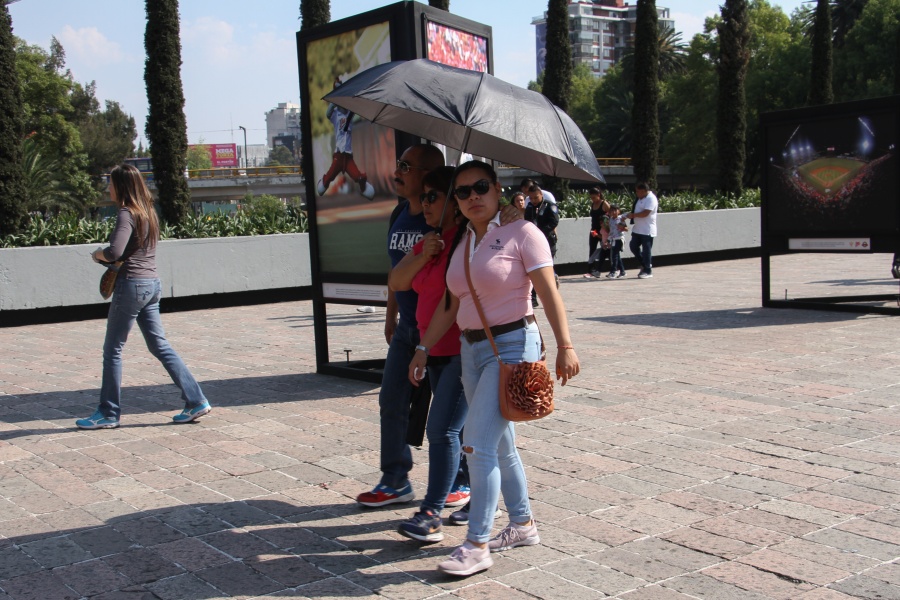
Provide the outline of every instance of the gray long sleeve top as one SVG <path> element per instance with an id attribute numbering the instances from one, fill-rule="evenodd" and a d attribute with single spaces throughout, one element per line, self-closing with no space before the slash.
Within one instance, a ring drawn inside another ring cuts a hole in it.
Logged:
<path id="1" fill-rule="evenodd" d="M 104 259 L 110 262 L 114 262 L 126 257 L 126 261 L 119 270 L 119 277 L 125 277 L 135 279 L 152 279 L 158 277 L 155 258 L 156 244 L 142 248 L 138 248 L 138 239 L 135 233 L 135 225 L 131 212 L 123 206 L 118 212 L 116 226 L 110 236 L 110 246 L 103 251 Z"/>

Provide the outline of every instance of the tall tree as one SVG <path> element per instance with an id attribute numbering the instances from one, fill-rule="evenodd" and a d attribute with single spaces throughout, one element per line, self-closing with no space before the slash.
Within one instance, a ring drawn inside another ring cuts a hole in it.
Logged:
<path id="1" fill-rule="evenodd" d="M 299 8 L 301 23 L 300 30 L 303 31 L 328 23 L 331 19 L 330 14 L 330 0 L 301 0 Z"/>
<path id="2" fill-rule="evenodd" d="M 840 100 L 851 100 L 888 95 L 893 91 L 894 72 L 896 68 L 893 44 L 896 35 L 900 35 L 900 0 L 869 0 L 850 31 L 840 52 L 835 55 L 835 89 Z"/>
<path id="3" fill-rule="evenodd" d="M 330 0 L 301 0 L 300 5 L 300 17 L 301 21 L 300 30 L 305 31 L 325 24 L 330 21 Z M 314 172 L 312 156 L 303 151 L 300 157 L 301 171 L 306 174 L 310 174 Z M 308 118 L 308 108 L 307 103 L 301 102 L 300 113 L 300 123 L 306 123 Z"/>
<path id="4" fill-rule="evenodd" d="M 22 147 L 24 127 L 22 99 L 16 66 L 15 39 L 12 32 L 12 22 L 6 2 L 0 2 L 0 235 L 17 233 L 24 223 L 26 214 L 25 205 L 27 201 L 25 183 L 22 165 Z"/>
<path id="5" fill-rule="evenodd" d="M 568 111 L 572 90 L 572 75 L 573 71 L 572 52 L 572 46 L 569 36 L 569 25 L 568 4 L 567 0 L 548 0 L 546 43 L 547 50 L 542 93 L 552 102 L 565 111 Z"/>
<path id="6" fill-rule="evenodd" d="M 749 48 L 750 36 L 748 6 L 747 0 L 725 0 L 721 13 L 722 19 L 718 26 L 719 42 L 719 58 L 717 66 L 719 83 L 716 133 L 719 162 L 719 188 L 727 194 L 739 195 L 743 188 L 743 178 L 746 156 L 746 109 L 745 80 L 750 53 Z"/>
<path id="7" fill-rule="evenodd" d="M 149 108 L 146 131 L 153 159 L 154 177 L 163 218 L 171 224 L 179 223 L 189 214 L 190 192 L 184 173 L 187 162 L 187 125 L 184 110 L 185 103 L 180 72 L 181 62 L 181 50 L 179 30 L 178 0 L 146 0 L 146 14 L 145 47 L 147 55 L 144 74 Z"/>
<path id="8" fill-rule="evenodd" d="M 572 58 L 572 46 L 569 36 L 568 0 L 548 0 L 546 43 L 546 58 L 542 93 L 554 104 L 564 111 L 568 112 L 572 94 L 573 63 Z M 543 182 L 544 186 L 550 189 L 555 196 L 561 200 L 567 198 L 569 194 L 568 180 L 546 177 Z"/>
<path id="9" fill-rule="evenodd" d="M 449 4 L 450 4 L 449 0 L 429 0 L 429 5 L 440 9 L 449 12 Z"/>
<path id="10" fill-rule="evenodd" d="M 658 160 L 660 131 L 659 126 L 659 41 L 658 15 L 655 0 L 637 0 L 634 46 L 634 90 L 632 120 L 633 124 L 632 164 L 636 178 L 647 183 L 652 189 L 656 189 L 656 171 Z"/>
<path id="11" fill-rule="evenodd" d="M 829 0 L 817 0 L 812 34 L 811 38 L 812 52 L 810 85 L 807 104 L 812 105 L 829 104 L 833 102 L 833 89 L 832 85 L 833 69 L 832 34 L 831 6 Z"/>
<path id="12" fill-rule="evenodd" d="M 46 160 L 58 165 L 63 194 L 57 196 L 51 204 L 76 211 L 88 206 L 99 197 L 99 192 L 93 188 L 87 170 L 88 158 L 84 150 L 76 122 L 82 117 L 89 106 L 88 97 L 94 102 L 90 86 L 84 87 L 74 81 L 71 74 L 65 67 L 65 52 L 58 40 L 52 38 L 49 53 L 39 46 L 26 44 L 19 39 L 16 49 L 17 68 L 22 95 L 25 122 L 24 131 L 30 136 L 39 154 Z M 43 203 L 44 199 L 31 197 L 29 203 Z"/>

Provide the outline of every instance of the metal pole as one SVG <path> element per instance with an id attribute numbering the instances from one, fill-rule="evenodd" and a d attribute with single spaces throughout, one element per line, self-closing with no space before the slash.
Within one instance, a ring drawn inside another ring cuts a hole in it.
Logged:
<path id="1" fill-rule="evenodd" d="M 239 129 L 243 130 L 244 142 L 244 165 L 245 169 L 248 168 L 247 144 L 247 131 L 245 127 L 239 125 Z"/>

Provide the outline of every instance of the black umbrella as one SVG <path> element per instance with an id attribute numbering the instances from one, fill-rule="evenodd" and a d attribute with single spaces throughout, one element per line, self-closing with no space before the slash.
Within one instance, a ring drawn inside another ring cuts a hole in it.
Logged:
<path id="1" fill-rule="evenodd" d="M 347 109 L 375 123 L 409 133 L 475 155 L 518 166 L 547 175 L 582 181 L 605 182 L 598 163 L 583 134 L 571 118 L 541 94 L 510 84 L 485 73 L 456 68 L 424 59 L 384 63 L 359 73 L 325 96 L 325 100 Z"/>

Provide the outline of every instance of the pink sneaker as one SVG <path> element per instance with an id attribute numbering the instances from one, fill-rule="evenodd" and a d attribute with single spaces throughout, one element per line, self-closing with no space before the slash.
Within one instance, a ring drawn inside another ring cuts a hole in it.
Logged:
<path id="1" fill-rule="evenodd" d="M 488 547 L 491 552 L 497 552 L 507 550 L 515 547 L 536 545 L 540 543 L 540 540 L 536 526 L 536 524 L 533 520 L 531 526 L 522 526 L 517 524 L 511 523 L 500 532 L 498 536 L 488 542 Z"/>
<path id="2" fill-rule="evenodd" d="M 453 551 L 448 559 L 440 563 L 437 568 L 442 572 L 450 575 L 459 576 L 468 576 L 490 568 L 493 564 L 488 547 L 479 548 L 466 541 L 464 544 L 458 547 Z"/>

